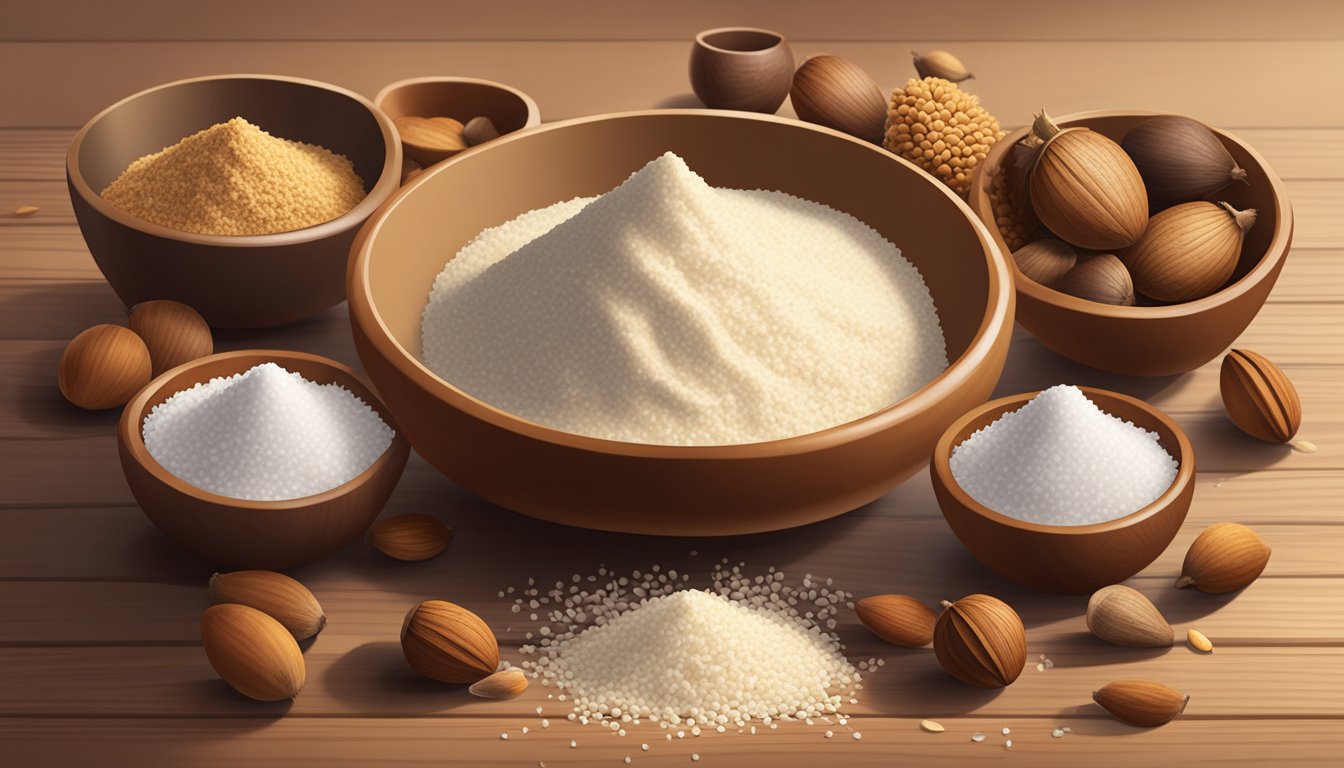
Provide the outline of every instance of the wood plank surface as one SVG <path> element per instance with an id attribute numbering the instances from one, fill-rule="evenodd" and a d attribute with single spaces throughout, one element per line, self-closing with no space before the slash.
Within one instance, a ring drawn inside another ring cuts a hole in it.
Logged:
<path id="1" fill-rule="evenodd" d="M 314 78 L 338 84 L 370 96 L 392 80 L 428 74 L 468 75 L 509 83 L 533 96 L 545 120 L 616 111 L 699 104 L 690 93 L 687 71 L 690 37 L 667 42 L 587 41 L 539 42 L 214 42 L 0 43 L 0 72 L 39 71 L 53 73 L 50 78 L 0 77 L 0 127 L 75 127 L 117 100 L 148 87 L 180 78 L 241 71 L 266 72 Z M 1339 107 L 1331 95 L 1344 72 L 1344 40 L 1255 42 L 1251 56 L 1274 64 L 1247 69 L 1247 45 L 1242 42 L 964 42 L 955 51 L 978 74 L 972 89 L 1004 125 L 1024 125 L 1041 106 L 1057 115 L 1085 109 L 1144 108 L 1188 114 L 1209 123 L 1247 128 L 1340 128 Z M 914 74 L 908 51 L 940 47 L 942 38 L 902 37 L 881 42 L 793 41 L 795 58 L 826 51 L 854 59 L 886 89 L 903 83 Z M 1172 76 L 1179 76 L 1179 87 L 1162 87 Z"/>
<path id="2" fill-rule="evenodd" d="M 77 765 L 93 754 L 104 768 L 142 768 L 148 760 L 164 764 L 222 768 L 240 765 L 386 765 L 391 761 L 408 766 L 621 766 L 628 755 L 635 766 L 691 766 L 691 753 L 701 755 L 697 766 L 812 768 L 821 765 L 890 768 L 894 765 L 963 767 L 993 761 L 1044 768 L 1132 768 L 1137 765 L 1168 766 L 1179 755 L 1181 765 L 1334 767 L 1344 746 L 1344 730 L 1337 721 L 1314 718 L 1183 718 L 1179 726 L 1142 731 L 1108 720 L 1060 715 L 1040 718 L 966 717 L 942 720 L 948 731 L 934 735 L 919 730 L 920 718 L 857 717 L 849 722 L 864 738 L 854 742 L 849 728 L 834 728 L 834 739 L 824 738 L 828 726 L 758 730 L 755 736 L 711 735 L 668 742 L 662 732 L 646 737 L 604 735 L 564 724 L 541 730 L 534 719 L 525 735 L 516 719 L 504 717 L 416 718 L 308 718 L 261 715 L 248 718 L 94 719 L 60 718 L 0 718 L 0 735 L 19 764 Z M 1050 737 L 1052 728 L 1067 725 L 1073 732 L 1061 740 Z M 1001 728 L 1010 728 L 1014 747 L 1006 751 Z M 976 731 L 988 735 L 983 743 L 969 741 Z M 464 758 L 464 744 L 481 746 Z M 651 745 L 648 753 L 638 749 L 641 742 Z"/>

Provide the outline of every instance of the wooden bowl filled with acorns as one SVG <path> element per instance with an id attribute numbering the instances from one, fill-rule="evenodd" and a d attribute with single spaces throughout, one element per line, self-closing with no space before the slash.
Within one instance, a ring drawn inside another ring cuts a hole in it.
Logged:
<path id="1" fill-rule="evenodd" d="M 973 174 L 968 202 L 1005 252 L 1014 254 L 1018 322 L 1047 347 L 1068 358 L 1102 370 L 1131 375 L 1158 376 L 1185 373 L 1215 358 L 1237 338 L 1260 310 L 1279 275 L 1290 246 L 1293 229 L 1292 210 L 1281 181 L 1258 153 L 1236 137 L 1185 117 L 1145 111 L 1093 111 L 1052 119 L 1042 111 L 1033 124 L 999 140 Z"/>

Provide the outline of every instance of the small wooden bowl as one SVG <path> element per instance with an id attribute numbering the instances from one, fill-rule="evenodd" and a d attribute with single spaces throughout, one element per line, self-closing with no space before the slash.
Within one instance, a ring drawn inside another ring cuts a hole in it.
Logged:
<path id="1" fill-rule="evenodd" d="M 1013 294 L 1006 260 L 964 202 L 917 168 L 878 147 L 828 128 L 774 116 L 711 110 L 657 110 L 587 117 L 555 123 L 494 140 L 488 151 L 460 153 L 415 178 L 365 227 L 352 254 L 349 290 L 352 325 L 359 358 L 419 454 L 447 476 L 495 504 L 540 518 L 588 528 L 663 535 L 724 535 L 783 529 L 835 516 L 874 500 L 926 465 L 930 450 L 947 424 L 990 395 L 1003 368 L 1011 331 Z M 469 395 L 431 372 L 420 360 L 421 318 L 431 285 L 447 259 L 484 229 L 557 201 L 607 192 L 665 151 L 676 152 L 711 185 L 779 190 L 832 206 L 864 221 L 894 243 L 923 274 L 942 322 L 950 367 L 907 398 L 859 419 L 811 434 L 760 443 L 718 446 L 668 446 L 614 441 L 572 434 L 517 417 Z"/>
<path id="2" fill-rule="evenodd" d="M 327 358 L 300 352 L 269 350 L 243 350 L 212 355 L 183 364 L 160 375 L 143 389 L 125 406 L 117 435 L 122 468 L 133 495 L 149 519 L 174 542 L 199 555 L 232 567 L 271 569 L 290 568 L 324 556 L 362 535 L 383 507 L 399 479 L 408 457 L 409 445 L 389 411 L 351 368 Z M 264 362 L 274 362 L 319 384 L 336 382 L 364 400 L 396 431 L 391 445 L 366 471 L 347 483 L 316 495 L 281 501 L 242 500 L 218 495 L 193 486 L 170 473 L 150 455 L 143 441 L 142 424 L 152 408 L 179 391 L 217 377 L 235 375 Z"/>
<path id="3" fill-rule="evenodd" d="M 783 35 L 768 30 L 744 27 L 728 27 L 703 31 L 696 35 L 690 56 L 689 73 L 693 91 L 708 108 L 775 113 L 788 95 L 792 83 L 794 68 L 793 54 Z"/>
<path id="4" fill-rule="evenodd" d="M 1217 357 L 1238 337 L 1259 312 L 1282 270 L 1293 236 L 1293 212 L 1282 181 L 1257 152 L 1234 135 L 1213 130 L 1248 176 L 1249 185 L 1234 183 L 1211 197 L 1241 208 L 1256 207 L 1259 217 L 1245 239 L 1241 260 L 1229 284 L 1210 296 L 1184 303 L 1161 306 L 1113 306 L 1088 301 L 1044 287 L 1014 269 L 1018 302 L 1017 321 L 1045 346 L 1066 357 L 1098 369 L 1129 375 L 1158 376 L 1186 373 Z M 998 142 L 975 171 L 968 202 L 1006 254 L 1010 252 L 997 226 L 989 193 L 989 181 L 1002 165 L 1011 147 L 1025 136 L 1029 128 L 1019 129 Z M 1056 122 L 1062 127 L 1085 126 L 1119 142 L 1129 129 L 1148 118 L 1165 113 L 1131 110 L 1082 112 L 1061 117 Z"/>
<path id="5" fill-rule="evenodd" d="M 465 125 L 475 116 L 489 117 L 501 135 L 540 125 L 540 115 L 536 103 L 525 93 L 508 85 L 486 80 L 462 77 L 420 77 L 397 81 L 387 85 L 376 96 L 373 103 L 392 119 L 414 116 L 423 117 L 450 117 Z M 402 140 L 406 157 L 416 161 L 426 168 L 457 153 L 412 143 Z"/>
<path id="6" fill-rule="evenodd" d="M 174 299 L 194 308 L 214 327 L 257 328 L 284 325 L 307 319 L 344 300 L 345 265 L 352 240 L 364 220 L 400 186 L 401 150 L 392 122 L 365 98 L 343 88 L 311 80 L 267 75 L 223 75 L 170 82 L 129 96 L 97 114 L 74 136 L 65 159 L 69 194 L 83 237 L 102 274 L 128 308 L 147 300 Z M 368 195 L 351 210 L 332 220 L 299 230 L 264 235 L 230 236 L 187 233 L 148 222 L 107 203 L 98 194 L 135 160 L 239 115 L 278 137 L 318 144 L 351 159 Z"/>
<path id="7" fill-rule="evenodd" d="M 1170 488 L 1149 505 L 1124 517 L 1101 523 L 1072 526 L 1052 526 L 1019 520 L 997 512 L 972 499 L 955 481 L 949 463 L 953 448 L 1004 414 L 1022 407 L 1040 392 L 1013 395 L 995 400 L 969 411 L 949 427 L 938 442 L 931 458 L 931 481 L 943 515 L 956 536 L 975 557 L 999 575 L 1041 591 L 1060 594 L 1084 594 L 1131 577 L 1156 559 L 1173 539 L 1189 511 L 1195 487 L 1195 458 L 1192 446 L 1182 429 L 1167 415 L 1142 400 L 1106 390 L 1079 387 L 1088 397 L 1105 412 L 1157 433 L 1161 444 L 1179 463 L 1177 475 Z"/>

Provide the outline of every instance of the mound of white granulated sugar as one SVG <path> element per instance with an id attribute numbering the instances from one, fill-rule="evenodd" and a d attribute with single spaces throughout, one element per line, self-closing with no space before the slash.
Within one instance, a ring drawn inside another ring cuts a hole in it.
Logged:
<path id="1" fill-rule="evenodd" d="M 364 472 L 387 450 L 395 433 L 370 406 L 339 384 L 316 384 L 273 363 L 264 363 L 236 376 L 215 378 L 177 393 L 153 408 L 143 423 L 143 438 L 150 455 L 169 472 L 196 487 L 227 497 L 254 500 L 286 500 L 316 494 L 346 483 Z"/>
<path id="2" fill-rule="evenodd" d="M 846 659 L 834 629 L 836 609 L 852 596 L 805 579 L 801 588 L 785 584 L 782 571 L 752 578 L 742 575 L 738 568 L 716 570 L 713 591 L 688 589 L 676 571 L 662 572 L 654 565 L 653 572 L 616 579 L 603 570 L 598 586 L 561 583 L 539 602 L 535 590 L 525 591 L 515 608 L 548 604 L 550 620 L 560 625 L 558 632 L 543 625 L 539 645 L 523 645 L 522 653 L 536 655 L 522 665 L 545 686 L 556 685 L 573 707 L 572 721 L 597 722 L 616 731 L 645 720 L 699 734 L 703 730 L 743 729 L 756 720 L 768 726 L 777 720 L 847 722 L 839 707 L 861 687 L 859 671 Z"/>
<path id="3" fill-rule="evenodd" d="M 439 376 L 469 394 L 512 414 L 569 432 L 616 440 L 672 445 L 734 444 L 769 440 L 814 432 L 863 417 L 899 401 L 947 368 L 944 338 L 930 294 L 917 269 L 877 232 L 848 214 L 781 192 L 711 188 L 677 156 L 667 152 L 604 196 L 558 203 L 485 231 L 450 260 L 435 282 L 422 318 L 423 362 Z"/>
<path id="4" fill-rule="evenodd" d="M 1174 482 L 1179 465 L 1158 441 L 1158 435 L 1102 411 L 1075 386 L 1059 385 L 1043 391 L 1018 410 L 1002 416 L 954 448 L 949 463 L 956 482 L 975 500 L 998 512 L 1021 520 L 1050 525 L 1081 525 L 1109 521 L 1137 511 L 1161 496 Z"/>

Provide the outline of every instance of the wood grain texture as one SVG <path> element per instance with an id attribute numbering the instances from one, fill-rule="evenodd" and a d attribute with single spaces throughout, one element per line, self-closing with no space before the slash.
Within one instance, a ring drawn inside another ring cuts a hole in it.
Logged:
<path id="1" fill-rule="evenodd" d="M 370 96 L 393 80 L 427 74 L 464 75 L 500 81 L 525 91 L 538 103 L 543 121 L 622 110 L 697 104 L 690 92 L 687 70 L 691 35 L 681 40 L 661 42 L 326 42 L 0 43 L 0 72 L 42 71 L 52 77 L 0 79 L 0 127 L 79 126 L 107 105 L 145 88 L 179 78 L 242 71 L 262 72 L 309 77 L 339 84 Z M 1244 42 L 969 42 L 956 45 L 956 53 L 978 75 L 972 90 L 1004 125 L 1024 125 L 1042 105 L 1056 115 L 1090 109 L 1142 108 L 1178 112 L 1213 124 L 1249 128 L 1293 127 L 1300 128 L 1340 127 L 1338 106 L 1323 94 L 1333 93 L 1344 57 L 1344 41 L 1256 42 L 1253 56 L 1274 65 L 1237 69 L 1248 55 Z M 908 37 L 881 42 L 839 42 L 800 38 L 789 41 L 796 58 L 823 51 L 849 57 L 869 72 L 883 89 L 899 85 L 914 75 L 909 50 L 939 47 L 943 38 Z M 1155 87 L 1179 73 L 1180 88 Z M 1246 108 L 1247 94 L 1255 94 L 1254 108 Z M 1230 66 L 1238 76 L 1224 75 Z"/>
<path id="2" fill-rule="evenodd" d="M 205 7 L 192 14 L 180 14 L 172 0 L 143 0 L 112 17 L 96 12 L 102 6 L 91 0 L 55 4 L 22 3 L 9 10 L 0 40 L 52 41 L 161 40 L 555 40 L 688 40 L 700 29 L 746 24 L 774 29 L 792 37 L 806 35 L 825 40 L 884 40 L 890 30 L 922 38 L 955 41 L 994 39 L 1064 40 L 1314 40 L 1338 38 L 1344 31 L 1344 14 L 1336 7 L 1303 0 L 1278 4 L 1274 14 L 1262 14 L 1263 6 L 1248 0 L 1226 0 L 1216 14 L 1158 0 L 1136 0 L 1121 6 L 1084 7 L 1064 0 L 1037 0 L 1033 14 L 1003 14 L 1001 4 L 984 0 L 960 3 L 955 25 L 937 5 L 903 5 L 898 12 L 884 0 L 845 0 L 829 3 L 824 14 L 806 0 L 689 0 L 633 6 L 620 0 L 587 0 L 581 13 L 552 13 L 548 0 L 523 0 L 472 7 L 468 14 L 457 4 L 423 0 L 398 0 L 394 12 L 352 1 L 294 0 L 279 5 L 261 0 L 237 0 L 226 8 Z"/>

